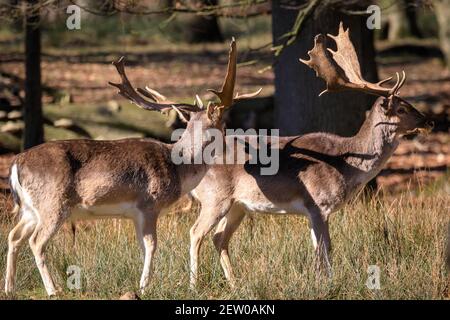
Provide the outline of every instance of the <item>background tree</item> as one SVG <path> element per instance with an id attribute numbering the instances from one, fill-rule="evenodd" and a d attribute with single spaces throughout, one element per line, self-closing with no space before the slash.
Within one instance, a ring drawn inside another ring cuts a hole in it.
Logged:
<path id="1" fill-rule="evenodd" d="M 23 137 L 23 143 L 24 149 L 30 148 L 43 142 L 44 136 L 42 106 L 41 64 L 41 43 L 40 20 L 40 10 L 37 5 L 40 2 L 37 0 L 27 0 L 28 5 L 26 10 L 25 25 L 25 90 L 24 119 L 25 127 Z"/>
<path id="2" fill-rule="evenodd" d="M 434 0 L 433 4 L 434 6 L 435 12 L 439 26 L 439 32 L 440 46 L 443 53 L 445 57 L 447 67 L 450 71 L 450 0 Z"/>
<path id="3" fill-rule="evenodd" d="M 387 7 L 383 15 L 385 18 L 387 26 L 387 34 L 386 36 L 389 41 L 397 41 L 406 30 L 411 36 L 418 38 L 422 38 L 423 36 L 417 21 L 417 8 L 423 5 L 421 0 L 404 0 L 402 1 L 381 1 L 379 5 Z"/>
<path id="4" fill-rule="evenodd" d="M 342 5 L 311 8 L 313 2 L 309 2 L 310 13 L 306 14 L 294 42 L 282 50 L 275 66 L 275 127 L 280 128 L 281 135 L 290 135 L 318 131 L 326 131 L 348 136 L 357 132 L 365 117 L 365 112 L 373 103 L 374 97 L 358 93 L 347 92 L 328 94 L 318 97 L 319 93 L 325 89 L 325 84 L 305 65 L 299 62 L 299 58 L 307 58 L 306 52 L 312 48 L 314 36 L 319 33 L 328 34 L 326 33 L 337 34 L 339 23 L 342 19 L 345 27 L 349 27 L 351 31 L 351 39 L 357 52 L 361 65 L 363 77 L 369 81 L 378 81 L 373 40 L 373 32 L 366 27 L 366 17 L 359 15 L 348 15 L 342 12 Z M 301 12 L 291 8 L 302 7 L 309 1 L 289 1 L 288 7 L 285 1 L 272 1 L 272 18 L 273 40 L 275 45 L 285 43 L 285 38 L 280 40 L 286 33 L 290 32 Z M 357 6 L 353 5 L 351 9 L 360 10 L 368 7 L 360 1 Z M 316 15 L 312 20 L 312 14 Z"/>
<path id="5" fill-rule="evenodd" d="M 414 37 L 418 38 L 422 38 L 423 36 L 422 32 L 418 24 L 417 18 L 417 8 L 420 4 L 420 0 L 404 0 L 405 6 L 405 13 L 407 21 L 410 34 Z"/>
<path id="6" fill-rule="evenodd" d="M 272 1 L 272 23 L 274 46 L 286 44 L 286 38 L 294 39 L 292 43 L 279 51 L 274 70 L 275 74 L 275 118 L 274 126 L 281 128 L 282 134 L 294 134 L 315 131 L 329 131 L 344 135 L 354 134 L 364 119 L 365 112 L 375 98 L 363 94 L 353 93 L 328 94 L 319 98 L 318 93 L 324 89 L 324 82 L 317 78 L 312 71 L 297 61 L 301 57 L 306 58 L 306 52 L 312 48 L 314 36 L 318 33 L 336 33 L 340 20 L 344 21 L 345 26 L 351 28 L 351 37 L 360 59 L 363 75 L 368 81 L 376 81 L 378 77 L 374 57 L 373 32 L 366 27 L 366 16 L 351 13 L 351 11 L 365 10 L 371 2 L 367 1 L 335 0 L 320 1 L 314 0 L 297 0 L 287 1 Z M 148 1 L 127 2 L 103 1 L 99 14 L 114 14 L 123 12 L 131 14 L 162 14 L 185 13 L 191 20 L 186 26 L 192 42 L 207 41 L 221 41 L 222 37 L 217 20 L 220 15 L 229 15 L 230 8 L 220 7 L 223 3 L 216 0 L 197 0 L 183 1 L 181 6 L 177 1 L 166 1 L 159 2 L 159 8 L 152 9 L 153 3 L 147 6 Z M 43 141 L 40 64 L 40 43 L 39 10 L 27 10 L 26 25 L 26 89 L 24 145 L 26 149 Z M 434 0 L 436 11 L 440 24 L 442 49 L 450 57 L 450 39 L 446 15 L 450 7 L 449 0 Z M 36 0 L 27 0 L 28 6 L 46 3 Z M 402 0 L 403 4 L 415 4 L 416 0 Z M 285 38 L 287 32 L 292 32 L 296 27 L 298 32 Z M 239 8 L 231 8 L 238 14 L 243 15 Z M 80 0 L 79 4 L 86 5 L 92 2 Z M 191 21 L 204 20 L 202 26 Z M 99 4 L 94 2 L 97 12 Z M 249 8 L 246 13 L 254 14 Z"/>
<path id="7" fill-rule="evenodd" d="M 187 42 L 192 43 L 215 42 L 222 42 L 223 38 L 218 22 L 216 15 L 204 15 L 194 14 L 188 16 L 186 20 L 186 28 L 185 37 Z M 218 0 L 190 0 L 187 4 L 191 7 L 200 9 L 206 6 L 214 6 L 218 5 Z"/>

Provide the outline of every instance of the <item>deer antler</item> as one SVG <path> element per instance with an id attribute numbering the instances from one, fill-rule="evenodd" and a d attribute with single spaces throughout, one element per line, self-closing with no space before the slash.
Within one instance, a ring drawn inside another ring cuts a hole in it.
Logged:
<path id="1" fill-rule="evenodd" d="M 321 34 L 317 35 L 314 40 L 314 48 L 307 52 L 311 60 L 306 60 L 300 59 L 300 61 L 316 71 L 316 75 L 325 80 L 328 88 L 319 94 L 321 95 L 328 91 L 339 91 L 347 89 L 361 91 L 368 93 L 387 97 L 392 95 L 396 95 L 407 78 L 403 70 L 401 79 L 397 72 L 397 83 L 391 88 L 386 88 L 380 85 L 391 80 L 392 77 L 383 80 L 376 83 L 369 82 L 363 79 L 356 52 L 349 38 L 349 29 L 344 30 L 342 21 L 339 27 L 338 35 L 335 36 L 328 34 L 336 43 L 338 50 L 334 51 L 326 47 L 326 37 Z"/>
<path id="2" fill-rule="evenodd" d="M 247 99 L 254 97 L 260 93 L 262 89 L 261 88 L 254 92 L 240 95 L 237 93 L 233 98 L 235 85 L 236 77 L 237 52 L 235 40 L 233 36 L 230 46 L 229 57 L 228 62 L 227 73 L 224 82 L 220 91 L 212 89 L 208 89 L 208 91 L 212 92 L 219 97 L 221 106 L 225 109 L 230 107 L 235 101 Z"/>
<path id="3" fill-rule="evenodd" d="M 113 63 L 117 70 L 121 78 L 121 83 L 117 83 L 109 82 L 109 84 L 119 89 L 119 94 L 128 99 L 136 105 L 144 109 L 149 110 L 159 111 L 164 113 L 172 109 L 187 111 L 200 111 L 201 109 L 197 105 L 182 103 L 174 103 L 166 100 L 167 98 L 155 90 L 146 87 L 146 90 L 140 88 L 134 89 L 126 76 L 124 64 L 124 57 L 122 57 Z M 152 100 L 153 101 L 146 100 L 143 96 Z"/>
<path id="4" fill-rule="evenodd" d="M 219 97 L 221 105 L 225 108 L 227 108 L 231 106 L 233 102 L 233 96 L 235 84 L 236 76 L 237 50 L 236 52 L 236 42 L 233 37 L 231 42 L 230 47 L 228 62 L 227 71 L 224 82 L 220 91 L 212 89 L 207 89 Z"/>

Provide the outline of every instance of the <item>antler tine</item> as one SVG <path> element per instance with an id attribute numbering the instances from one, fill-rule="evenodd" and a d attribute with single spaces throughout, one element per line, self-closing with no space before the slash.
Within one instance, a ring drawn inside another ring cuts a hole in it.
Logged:
<path id="1" fill-rule="evenodd" d="M 236 94 L 233 100 L 235 101 L 247 99 L 252 98 L 258 95 L 262 90 L 262 88 L 259 88 L 259 89 L 255 91 L 250 93 L 242 94 L 236 93 Z"/>
<path id="2" fill-rule="evenodd" d="M 301 59 L 299 60 L 315 70 L 317 75 L 326 81 L 327 85 L 327 89 L 320 94 L 329 91 L 339 91 L 349 89 L 387 97 L 398 92 L 398 85 L 403 85 L 404 79 L 400 80 L 397 74 L 397 83 L 391 88 L 386 88 L 381 85 L 393 78 L 391 77 L 375 83 L 368 82 L 361 76 L 361 70 L 357 55 L 349 36 L 349 29 L 344 29 L 342 21 L 339 26 L 339 30 L 337 35 L 327 35 L 336 42 L 337 50 L 334 51 L 326 47 L 326 38 L 320 34 L 315 37 L 314 42 L 314 48 L 307 53 L 311 59 L 307 61 Z"/>
<path id="3" fill-rule="evenodd" d="M 167 97 L 163 95 L 157 91 L 146 86 L 145 89 L 145 91 L 151 95 L 155 100 L 159 102 L 166 101 L 167 101 Z M 144 91 L 143 89 L 142 91 Z"/>
<path id="4" fill-rule="evenodd" d="M 230 107 L 233 103 L 238 100 L 242 100 L 252 98 L 256 96 L 261 92 L 262 88 L 259 89 L 254 92 L 250 93 L 242 94 L 237 93 L 233 98 L 234 91 L 234 87 L 236 82 L 236 72 L 237 56 L 236 41 L 233 36 L 231 40 L 230 48 L 230 52 L 228 56 L 228 62 L 227 73 L 224 80 L 221 91 L 219 91 L 212 89 L 207 90 L 211 92 L 218 96 L 223 107 L 226 108 Z"/>
<path id="5" fill-rule="evenodd" d="M 195 104 L 201 109 L 203 109 L 204 105 L 203 106 L 203 101 L 201 99 L 198 95 L 196 95 Z"/>
<path id="6" fill-rule="evenodd" d="M 150 99 L 155 102 L 158 102 L 156 97 L 150 93 L 145 90 L 141 88 L 136 88 L 136 92 L 137 91 L 144 96 Z"/>
<path id="7" fill-rule="evenodd" d="M 388 82 L 393 79 L 392 75 L 391 77 L 389 77 L 385 79 L 381 80 L 378 82 L 377 81 L 377 85 L 380 85 L 385 83 Z"/>
<path id="8" fill-rule="evenodd" d="M 212 92 L 219 97 L 221 104 L 223 108 L 229 108 L 235 101 L 247 99 L 252 98 L 258 95 L 262 91 L 262 87 L 254 92 L 245 94 L 240 94 L 238 93 L 233 97 L 236 79 L 236 72 L 237 56 L 236 41 L 233 36 L 230 46 L 229 56 L 228 60 L 227 73 L 224 82 L 220 91 L 212 89 L 208 89 L 208 91 Z"/>
<path id="9" fill-rule="evenodd" d="M 128 99 L 133 103 L 138 106 L 144 109 L 149 110 L 153 110 L 162 112 L 166 112 L 171 109 L 173 104 L 177 107 L 185 109 L 191 111 L 198 111 L 200 110 L 197 106 L 189 104 L 181 103 L 175 104 L 169 102 L 161 103 L 160 100 L 161 95 L 155 91 L 149 90 L 149 92 L 146 92 L 142 89 L 138 88 L 137 91 L 133 88 L 125 72 L 124 62 L 125 58 L 123 56 L 118 60 L 113 62 L 113 64 L 116 68 L 121 78 L 121 83 L 107 82 L 111 85 L 119 89 L 119 94 Z M 143 98 L 139 93 L 148 98 L 154 101 L 149 101 Z"/>
<path id="10" fill-rule="evenodd" d="M 144 96 L 152 100 L 153 101 L 160 103 L 166 101 L 167 99 L 167 98 L 159 93 L 155 90 L 145 87 L 145 89 L 139 88 L 135 88 L 137 89 L 135 90 Z"/>
<path id="11" fill-rule="evenodd" d="M 233 102 L 233 94 L 235 85 L 236 75 L 237 54 L 236 49 L 236 42 L 233 36 L 230 47 L 228 62 L 227 71 L 224 82 L 220 91 L 212 89 L 208 89 L 208 91 L 212 92 L 218 96 L 220 100 L 223 107 L 227 108 L 231 106 Z"/>
<path id="12" fill-rule="evenodd" d="M 392 88 L 393 93 L 394 92 L 396 91 L 398 86 L 400 82 L 400 77 L 398 72 L 396 72 L 395 75 L 396 75 L 396 79 L 397 79 L 395 84 Z"/>
<path id="13" fill-rule="evenodd" d="M 403 86 L 406 80 L 406 75 L 404 70 L 402 70 L 402 78 L 395 91 L 394 94 L 397 94 L 402 86 Z"/>

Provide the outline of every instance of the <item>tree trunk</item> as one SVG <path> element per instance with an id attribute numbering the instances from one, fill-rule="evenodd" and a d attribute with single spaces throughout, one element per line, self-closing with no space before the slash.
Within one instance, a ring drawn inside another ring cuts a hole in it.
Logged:
<path id="1" fill-rule="evenodd" d="M 40 19 L 38 11 L 26 15 L 25 46 L 25 67 L 26 71 L 25 88 L 24 120 L 25 126 L 23 141 L 24 149 L 27 149 L 43 142 L 43 135 L 42 97 L 41 76 L 40 62 L 41 54 L 40 31 L 39 25 Z M 28 6 L 35 5 L 38 1 L 32 0 L 28 0 Z"/>
<path id="2" fill-rule="evenodd" d="M 186 29 L 186 40 L 190 43 L 222 42 L 223 38 L 218 22 L 217 17 L 213 15 L 192 15 L 188 17 Z M 199 8 L 203 6 L 209 6 L 218 4 L 218 0 L 192 0 L 188 2 L 192 7 Z"/>
<path id="3" fill-rule="evenodd" d="M 374 101 L 374 97 L 365 94 L 353 92 L 327 93 L 318 98 L 319 93 L 326 88 L 324 81 L 315 76 L 315 72 L 303 64 L 299 62 L 299 58 L 307 58 L 307 51 L 312 49 L 314 36 L 319 33 L 328 34 L 326 33 L 337 34 L 339 23 L 342 19 L 345 27 L 350 27 L 350 34 L 361 64 L 363 78 L 369 81 L 376 81 L 378 77 L 374 57 L 373 32 L 367 28 L 365 18 L 360 16 L 348 16 L 330 9 L 323 9 L 318 16 L 311 16 L 305 21 L 297 38 L 294 43 L 283 50 L 275 67 L 275 127 L 280 128 L 280 135 L 294 135 L 310 132 L 325 131 L 347 136 L 353 135 L 357 132 L 365 118 L 365 113 Z M 272 18 L 273 37 L 275 45 L 281 42 L 276 40 L 292 28 L 298 11 L 280 7 L 280 1 L 273 1 Z M 301 5 L 305 1 L 296 1 Z"/>
<path id="4" fill-rule="evenodd" d="M 405 6 L 405 14 L 408 24 L 409 31 L 412 36 L 418 38 L 423 38 L 422 32 L 421 31 L 417 22 L 417 13 L 416 9 L 419 4 L 417 0 L 404 0 Z"/>
<path id="5" fill-rule="evenodd" d="M 433 3 L 435 9 L 435 13 L 438 21 L 439 27 L 439 32 L 440 46 L 443 53 L 445 57 L 447 67 L 450 71 L 450 22 L 449 24 L 450 16 L 450 0 L 435 0 Z"/>
<path id="6" fill-rule="evenodd" d="M 406 11 L 403 7 L 403 2 L 394 2 L 390 8 L 387 15 L 388 25 L 388 37 L 387 37 L 389 41 L 395 41 L 400 39 L 401 33 L 405 23 L 406 17 Z"/>
<path id="7" fill-rule="evenodd" d="M 174 0 L 159 0 L 158 3 L 158 7 L 162 9 L 170 7 L 174 7 Z"/>

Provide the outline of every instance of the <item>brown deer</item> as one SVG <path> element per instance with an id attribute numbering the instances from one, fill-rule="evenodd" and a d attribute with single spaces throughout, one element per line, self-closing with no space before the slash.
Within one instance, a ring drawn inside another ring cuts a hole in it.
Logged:
<path id="1" fill-rule="evenodd" d="M 126 76 L 123 58 L 114 63 L 121 79 L 119 84 L 109 83 L 119 89 L 119 93 L 141 108 L 162 112 L 174 109 L 185 119 L 189 118 L 186 129 L 180 139 L 174 144 L 168 144 L 152 139 L 127 139 L 112 141 L 76 140 L 48 142 L 17 155 L 10 169 L 10 184 L 21 219 L 9 234 L 5 289 L 7 295 L 15 291 L 16 260 L 20 246 L 28 239 L 48 295 L 55 295 L 57 290 L 48 269 L 45 254 L 46 245 L 65 221 L 84 219 L 117 218 L 125 218 L 134 220 L 137 238 L 144 252 L 144 263 L 139 289 L 144 290 L 149 283 L 153 258 L 157 244 L 156 226 L 159 213 L 198 185 L 207 170 L 206 163 L 196 164 L 191 163 L 174 164 L 171 158 L 171 153 L 174 148 L 183 149 L 193 159 L 211 142 L 206 139 L 192 141 L 192 131 L 195 124 L 200 124 L 203 134 L 213 128 L 222 130 L 224 111 L 230 107 L 235 100 L 251 97 L 253 94 L 233 96 L 236 74 L 236 42 L 232 39 L 227 72 L 221 91 L 212 91 L 219 97 L 220 103 L 210 102 L 205 111 L 199 98 L 196 104 L 178 104 L 167 101 L 165 97 L 151 89 L 134 89 Z"/>
<path id="2" fill-rule="evenodd" d="M 411 132 L 431 130 L 432 125 L 420 112 L 399 96 L 399 91 L 406 79 L 404 72 L 401 78 L 397 72 L 397 83 L 391 88 L 386 88 L 380 85 L 392 78 L 375 83 L 369 83 L 362 78 L 359 64 L 355 50 L 349 38 L 348 30 L 344 31 L 342 22 L 337 36 L 330 36 L 337 43 L 337 51 L 329 51 L 326 47 L 326 37 L 320 34 L 316 36 L 314 48 L 309 53 L 310 61 L 300 60 L 316 71 L 317 75 L 326 81 L 327 91 L 356 90 L 380 96 L 374 104 L 358 133 L 352 137 L 342 137 L 328 133 L 314 133 L 297 136 L 279 137 L 279 171 L 274 175 L 261 175 L 259 165 L 241 164 L 211 165 L 202 181 L 190 194 L 202 204 L 200 214 L 190 231 L 191 241 L 190 253 L 191 263 L 191 287 L 195 287 L 197 277 L 198 255 L 203 238 L 217 225 L 213 240 L 214 244 L 220 255 L 220 262 L 227 279 L 233 285 L 233 274 L 229 256 L 229 241 L 247 212 L 253 212 L 277 214 L 298 214 L 307 216 L 310 223 L 312 240 L 317 256 L 318 267 L 325 267 L 331 275 L 331 263 L 329 255 L 331 244 L 328 225 L 330 214 L 338 210 L 370 180 L 376 176 L 397 147 L 400 137 Z M 246 138 L 241 136 L 226 136 L 227 141 Z"/>

